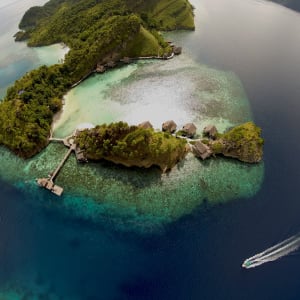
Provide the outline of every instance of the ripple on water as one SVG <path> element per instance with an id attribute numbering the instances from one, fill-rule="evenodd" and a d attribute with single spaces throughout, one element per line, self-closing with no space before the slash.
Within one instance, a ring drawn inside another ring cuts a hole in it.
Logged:
<path id="1" fill-rule="evenodd" d="M 162 226 L 190 213 L 205 201 L 211 205 L 237 198 L 253 196 L 259 189 L 263 179 L 264 169 L 263 164 L 253 165 L 243 164 L 233 160 L 217 158 L 203 162 L 190 155 L 169 173 L 163 174 L 156 168 L 147 169 L 127 168 L 106 162 L 96 164 L 92 163 L 83 165 L 77 164 L 74 157 L 70 157 L 56 180 L 57 184 L 64 187 L 65 192 L 60 201 L 48 202 L 47 198 L 56 199 L 46 191 L 40 189 L 35 185 L 34 178 L 44 177 L 55 168 L 67 150 L 61 144 L 51 144 L 36 157 L 27 161 L 21 160 L 2 148 L 0 152 L 0 169 L 2 176 L 29 193 L 34 194 L 35 201 L 41 205 L 48 205 L 68 215 L 99 222 L 109 226 L 115 226 L 119 229 L 147 232 L 157 230 Z M 239 79 L 231 72 L 218 71 L 192 62 L 187 56 L 183 55 L 171 61 L 143 62 L 112 71 L 102 75 L 92 77 L 68 93 L 63 113 L 55 125 L 55 136 L 69 135 L 79 123 L 91 123 L 96 124 L 120 120 L 134 124 L 148 119 L 157 127 L 167 119 L 173 119 L 180 125 L 192 121 L 196 123 L 199 129 L 210 123 L 215 123 L 220 130 L 251 119 L 249 104 Z"/>

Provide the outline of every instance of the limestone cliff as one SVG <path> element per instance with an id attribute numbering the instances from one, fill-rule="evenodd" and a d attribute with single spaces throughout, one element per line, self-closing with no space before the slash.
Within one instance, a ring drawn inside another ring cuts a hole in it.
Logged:
<path id="1" fill-rule="evenodd" d="M 241 161 L 249 163 L 257 163 L 262 160 L 263 152 L 263 147 L 264 141 L 261 136 L 261 129 L 252 122 L 248 122 L 241 125 L 235 127 L 228 131 L 223 134 L 218 134 L 217 140 L 210 140 L 208 144 L 212 150 L 214 154 L 221 154 L 227 157 L 230 157 L 238 159 Z"/>
<path id="2" fill-rule="evenodd" d="M 165 171 L 175 166 L 178 162 L 184 158 L 187 152 L 187 144 L 185 139 L 178 139 L 169 133 L 155 131 L 151 128 L 144 128 L 136 126 L 130 126 L 126 123 L 122 122 L 106 124 L 91 129 L 87 129 L 78 133 L 76 138 L 76 142 L 83 151 L 88 159 L 97 161 L 103 159 L 129 167 L 134 166 L 148 168 L 152 166 L 158 166 L 161 170 Z"/>

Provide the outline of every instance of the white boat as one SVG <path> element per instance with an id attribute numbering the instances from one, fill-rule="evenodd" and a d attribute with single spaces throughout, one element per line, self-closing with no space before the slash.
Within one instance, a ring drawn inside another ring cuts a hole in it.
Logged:
<path id="1" fill-rule="evenodd" d="M 264 251 L 257 254 L 249 258 L 248 258 L 243 262 L 242 267 L 247 269 L 251 268 L 256 267 L 265 263 L 268 262 L 274 261 L 282 257 L 287 255 L 292 252 L 296 250 L 300 247 L 300 234 L 297 234 L 269 248 Z"/>

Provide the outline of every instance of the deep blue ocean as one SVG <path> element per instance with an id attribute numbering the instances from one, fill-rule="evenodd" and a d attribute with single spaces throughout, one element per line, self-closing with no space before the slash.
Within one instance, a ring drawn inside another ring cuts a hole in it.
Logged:
<path id="1" fill-rule="evenodd" d="M 114 228 L 63 215 L 35 204 L 32 198 L 6 182 L 0 181 L 0 299 L 20 299 L 5 295 L 5 288 L 15 289 L 23 295 L 22 299 L 111 300 L 163 300 L 266 299 L 291 300 L 300 298 L 300 255 L 296 253 L 260 267 L 248 270 L 240 268 L 243 260 L 300 231 L 300 144 L 299 123 L 300 101 L 300 14 L 270 2 L 251 0 L 193 0 L 198 30 L 186 36 L 182 46 L 195 60 L 218 69 L 233 71 L 241 80 L 250 102 L 255 122 L 263 129 L 265 176 L 261 189 L 254 197 L 247 199 L 237 199 L 226 204 L 210 207 L 203 205 L 191 214 L 167 226 L 160 232 L 146 235 L 132 232 L 120 232 Z M 3 17 L 0 21 L 1 26 L 13 24 L 12 19 L 18 19 L 27 7 L 44 1 L 14 1 L 0 0 L 1 11 L 5 10 L 7 20 Z M 30 69 L 24 62 L 11 78 Z M 8 78 L 1 73 L 0 86 Z M 6 51 L 5 45 L 1 45 L 1 52 Z"/>

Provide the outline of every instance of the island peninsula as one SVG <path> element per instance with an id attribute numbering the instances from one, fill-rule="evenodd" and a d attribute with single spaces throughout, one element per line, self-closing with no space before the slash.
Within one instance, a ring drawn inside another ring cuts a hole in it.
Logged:
<path id="1" fill-rule="evenodd" d="M 51 0 L 42 7 L 32 7 L 24 15 L 19 26 L 21 31 L 16 34 L 16 40 L 27 40 L 28 46 L 42 46 L 61 42 L 66 44 L 70 49 L 63 64 L 57 64 L 49 67 L 43 66 L 26 74 L 8 89 L 7 93 L 0 105 L 0 143 L 8 148 L 16 154 L 24 158 L 32 157 L 48 145 L 51 126 L 54 114 L 62 108 L 62 97 L 71 87 L 92 72 L 100 65 L 112 66 L 122 58 L 132 58 L 148 56 L 157 56 L 161 58 L 170 56 L 173 49 L 158 32 L 157 30 L 194 29 L 193 8 L 187 0 L 153 0 L 149 1 L 111 0 L 96 1 L 92 0 Z"/>
<path id="2" fill-rule="evenodd" d="M 107 68 L 114 67 L 119 61 L 126 62 L 141 57 L 154 57 L 165 60 L 181 50 L 168 42 L 159 34 L 157 30 L 194 29 L 192 6 L 185 0 L 171 1 L 167 0 L 133 3 L 129 0 L 104 1 L 100 3 L 93 1 L 66 1 L 51 0 L 42 7 L 33 7 L 27 11 L 20 23 L 20 30 L 16 35 L 16 41 L 26 39 L 29 46 L 39 46 L 62 42 L 69 46 L 70 50 L 63 63 L 48 67 L 43 66 L 26 74 L 9 89 L 4 100 L 0 105 L 0 142 L 21 157 L 27 158 L 36 154 L 49 144 L 50 130 L 54 114 L 62 108 L 61 98 L 66 92 L 93 72 L 102 72 Z M 93 129 L 83 131 L 76 135 L 76 143 L 90 160 L 104 159 L 127 166 L 149 167 L 155 165 L 165 171 L 170 169 L 190 152 L 203 159 L 219 154 L 235 158 L 245 162 L 254 163 L 261 161 L 263 140 L 260 136 L 261 130 L 251 122 L 238 126 L 223 134 L 218 133 L 216 129 L 214 134 L 207 130 L 207 138 L 189 142 L 181 137 L 182 131 L 173 136 L 173 130 L 154 131 L 153 128 L 144 128 L 140 126 L 131 126 L 122 122 L 106 125 L 100 125 Z"/>
<path id="3" fill-rule="evenodd" d="M 172 168 L 190 152 L 203 160 L 212 156 L 221 155 L 237 159 L 247 163 L 259 163 L 262 159 L 263 151 L 262 149 L 264 140 L 261 137 L 261 130 L 252 122 L 248 122 L 233 128 L 222 134 L 218 132 L 215 126 L 211 125 L 204 128 L 203 133 L 204 138 L 196 135 L 196 126 L 192 123 L 185 124 L 182 129 L 176 132 L 177 126 L 173 119 L 162 124 L 162 131 L 154 130 L 149 120 L 137 126 L 130 126 L 126 123 L 122 122 L 101 125 L 91 129 L 86 129 L 78 132 L 75 137 L 75 142 L 84 154 L 85 159 L 98 160 L 104 159 L 127 166 L 150 167 L 154 165 L 158 166 L 164 172 Z"/>

